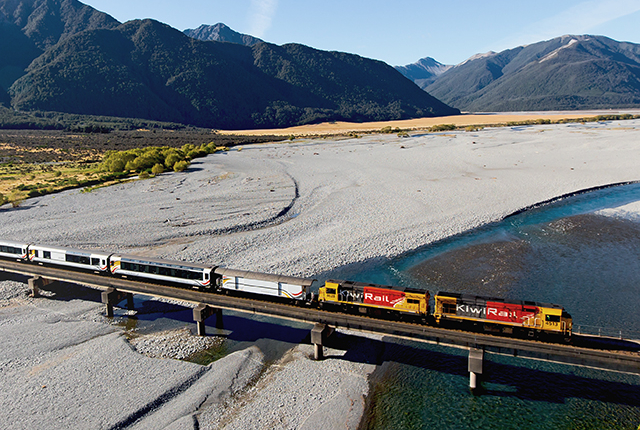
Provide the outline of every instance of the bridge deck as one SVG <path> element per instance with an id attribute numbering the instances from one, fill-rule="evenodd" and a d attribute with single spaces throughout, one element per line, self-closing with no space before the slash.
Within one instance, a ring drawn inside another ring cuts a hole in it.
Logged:
<path id="1" fill-rule="evenodd" d="M 466 348 L 481 348 L 489 352 L 565 363 L 640 374 L 640 345 L 634 342 L 587 336 L 574 336 L 572 345 L 556 344 L 524 339 L 517 339 L 442 328 L 412 323 L 377 319 L 364 316 L 325 311 L 302 305 L 297 306 L 248 298 L 231 296 L 119 278 L 96 274 L 1 260 L 0 271 L 43 277 L 47 279 L 80 284 L 103 290 L 111 288 L 124 292 L 180 300 L 197 304 L 204 304 L 217 308 L 304 322 L 325 324 L 334 327 L 381 334 L 413 340 L 430 342 Z"/>

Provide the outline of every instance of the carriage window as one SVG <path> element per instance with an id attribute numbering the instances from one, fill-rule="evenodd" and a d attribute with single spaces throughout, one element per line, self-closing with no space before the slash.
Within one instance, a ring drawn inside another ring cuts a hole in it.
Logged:
<path id="1" fill-rule="evenodd" d="M 51 259 L 51 255 L 50 251 L 43 251 L 43 258 L 47 259 Z"/>
<path id="2" fill-rule="evenodd" d="M 411 299 L 407 299 L 407 303 L 410 304 L 416 305 L 420 303 L 420 301 L 419 300 Z"/>
<path id="3" fill-rule="evenodd" d="M 100 259 L 98 258 L 91 258 L 91 265 L 98 266 L 100 265 Z"/>
<path id="4" fill-rule="evenodd" d="M 21 250 L 22 249 L 9 246 L 0 246 L 0 251 L 6 253 L 17 254 L 21 254 L 21 251 Z M 26 253 L 26 251 L 25 249 L 22 253 Z"/>
<path id="5" fill-rule="evenodd" d="M 204 280 L 209 280 L 209 273 L 204 273 Z"/>
<path id="6" fill-rule="evenodd" d="M 38 250 L 34 250 L 34 255 L 37 259 L 39 256 L 39 252 Z"/>
<path id="7" fill-rule="evenodd" d="M 65 254 L 65 259 L 67 262 L 71 262 L 80 264 L 87 265 L 91 264 L 90 258 L 85 256 L 69 255 L 68 253 L 66 256 Z"/>
<path id="8" fill-rule="evenodd" d="M 546 315 L 545 317 L 546 321 L 553 322 L 560 322 L 560 316 L 554 315 Z"/>
<path id="9" fill-rule="evenodd" d="M 326 294 L 329 295 L 335 295 L 336 293 L 336 289 L 332 288 L 327 288 L 326 290 Z"/>

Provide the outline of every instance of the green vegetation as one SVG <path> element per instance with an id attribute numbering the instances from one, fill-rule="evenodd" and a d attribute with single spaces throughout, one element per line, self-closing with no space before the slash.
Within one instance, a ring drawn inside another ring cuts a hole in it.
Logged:
<path id="1" fill-rule="evenodd" d="M 125 178 L 127 175 L 123 173 L 109 173 L 101 172 L 97 163 L 70 162 L 57 165 L 55 171 L 51 165 L 35 164 L 5 164 L 0 166 L 0 200 L 1 204 L 10 203 L 17 207 L 24 199 L 58 192 L 74 188 L 94 186 L 98 184 L 113 183 Z"/>
<path id="2" fill-rule="evenodd" d="M 385 126 L 387 127 L 383 127 L 380 131 L 380 133 L 387 134 L 397 133 L 401 132 L 401 129 L 397 127 L 393 128 L 390 126 Z"/>
<path id="3" fill-rule="evenodd" d="M 183 160 L 182 161 L 178 161 L 173 167 L 174 171 L 179 172 L 181 172 L 187 169 L 189 165 L 189 164 L 187 161 Z"/>
<path id="4" fill-rule="evenodd" d="M 148 175 L 152 174 L 154 175 L 164 172 L 164 167 L 178 171 L 183 171 L 189 166 L 192 159 L 202 157 L 214 153 L 218 151 L 227 150 L 227 147 L 217 147 L 214 142 L 196 147 L 194 144 L 186 144 L 181 149 L 166 147 L 151 147 L 134 149 L 123 151 L 108 151 L 105 155 L 100 166 L 103 171 L 115 173 L 126 172 L 140 173 L 144 172 Z"/>
<path id="5" fill-rule="evenodd" d="M 24 76 L 19 77 L 8 89 L 0 102 L 19 111 L 51 111 L 121 118 L 144 118 L 150 122 L 163 121 L 216 129 L 241 129 L 283 127 L 337 120 L 355 122 L 391 120 L 431 116 L 459 114 L 458 110 L 449 107 L 414 85 L 387 64 L 350 54 L 317 50 L 303 45 L 291 44 L 280 46 L 260 43 L 251 48 L 236 44 L 203 42 L 192 39 L 177 30 L 153 20 L 135 20 L 113 28 L 72 33 L 31 62 Z M 10 124 L 21 123 L 20 128 L 31 127 L 72 130 L 73 125 L 63 120 L 30 117 L 21 122 L 15 117 Z M 79 126 L 78 132 L 103 134 L 112 126 L 88 123 Z M 51 30 L 42 27 L 44 34 Z"/>
<path id="6" fill-rule="evenodd" d="M 156 164 L 152 167 L 151 172 L 154 176 L 157 175 L 162 174 L 164 171 L 164 167 L 162 164 L 158 163 L 159 164 Z"/>
<path id="7" fill-rule="evenodd" d="M 187 126 L 177 123 L 146 120 L 135 118 L 121 118 L 110 116 L 103 116 L 81 115 L 50 111 L 41 111 L 37 110 L 26 112 L 16 111 L 0 106 L 0 129 L 11 130 L 61 130 L 78 133 L 97 134 L 107 134 L 113 131 L 127 131 L 144 129 L 151 130 L 186 130 Z"/>
<path id="8" fill-rule="evenodd" d="M 451 131 L 457 129 L 457 126 L 453 124 L 438 124 L 440 125 L 435 125 L 429 128 L 429 131 L 432 132 Z"/>

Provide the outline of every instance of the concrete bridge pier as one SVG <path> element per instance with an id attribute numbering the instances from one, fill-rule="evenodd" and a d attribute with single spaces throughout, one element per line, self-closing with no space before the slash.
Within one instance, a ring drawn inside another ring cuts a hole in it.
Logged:
<path id="1" fill-rule="evenodd" d="M 326 342 L 327 338 L 333 333 L 334 329 L 328 325 L 317 323 L 311 331 L 311 342 L 314 346 L 314 360 L 323 360 L 323 346 Z"/>
<path id="2" fill-rule="evenodd" d="M 483 366 L 484 350 L 476 348 L 469 348 L 468 370 L 470 374 L 470 382 L 469 386 L 472 391 L 476 390 L 478 386 L 478 375 L 481 375 L 483 372 Z"/>
<path id="3" fill-rule="evenodd" d="M 206 336 L 205 321 L 210 315 L 216 314 L 216 328 L 221 329 L 223 328 L 222 309 L 215 308 L 202 303 L 199 303 L 193 310 L 193 318 L 197 325 L 197 334 L 200 336 Z"/>
<path id="4" fill-rule="evenodd" d="M 40 297 L 40 291 L 44 286 L 49 285 L 56 282 L 39 276 L 35 276 L 28 280 L 28 285 L 31 291 L 31 297 Z"/>
<path id="5" fill-rule="evenodd" d="M 101 295 L 102 303 L 106 304 L 106 316 L 109 318 L 113 318 L 114 314 L 113 309 L 114 305 L 126 298 L 127 300 L 127 309 L 133 310 L 134 308 L 133 294 L 120 291 L 113 288 L 109 288 L 102 292 Z"/>

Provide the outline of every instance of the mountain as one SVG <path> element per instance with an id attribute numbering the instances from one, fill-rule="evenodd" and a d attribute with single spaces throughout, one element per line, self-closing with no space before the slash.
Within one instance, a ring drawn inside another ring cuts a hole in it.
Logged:
<path id="1" fill-rule="evenodd" d="M 396 66 L 395 68 L 406 77 L 414 82 L 423 89 L 432 83 L 441 75 L 452 67 L 451 65 L 445 65 L 437 61 L 430 57 L 422 58 L 418 62 L 405 66 Z"/>
<path id="2" fill-rule="evenodd" d="M 7 90 L 16 80 L 25 74 L 25 70 L 33 60 L 39 56 L 47 49 L 66 37 L 85 30 L 104 28 L 116 28 L 120 23 L 109 16 L 75 0 L 0 0 L 0 104 L 9 105 L 10 99 Z"/>
<path id="3" fill-rule="evenodd" d="M 260 42 L 251 47 L 238 44 L 196 40 L 171 27 L 153 20 L 139 20 L 125 23 L 113 29 L 85 30 L 62 38 L 29 65 L 26 75 L 15 81 L 9 90 L 12 107 L 21 110 L 42 110 L 84 114 L 130 117 L 176 122 L 214 128 L 236 128 L 280 127 L 331 120 L 362 121 L 387 120 L 460 113 L 432 97 L 385 63 L 345 53 L 322 51 L 296 44 L 279 46 Z M 47 4 L 55 0 L 41 0 Z"/>
<path id="4" fill-rule="evenodd" d="M 249 35 L 238 33 L 222 23 L 218 23 L 214 25 L 202 25 L 196 29 L 187 29 L 183 31 L 187 36 L 204 41 L 213 41 L 234 43 L 248 46 L 252 46 L 263 41 L 260 39 Z"/>
<path id="5" fill-rule="evenodd" d="M 606 37 L 585 35 L 577 36 L 569 35 L 496 53 L 491 53 L 475 56 L 445 72 L 426 88 L 429 93 L 448 104 L 466 111 L 507 111 L 562 110 L 638 107 L 640 103 L 640 45 L 626 42 L 619 42 Z"/>
<path id="6" fill-rule="evenodd" d="M 18 27 L 39 49 L 43 50 L 56 44 L 61 39 L 85 30 L 112 28 L 117 27 L 120 23 L 112 17 L 76 0 L 0 0 L 0 14 L 6 22 L 11 23 Z"/>

